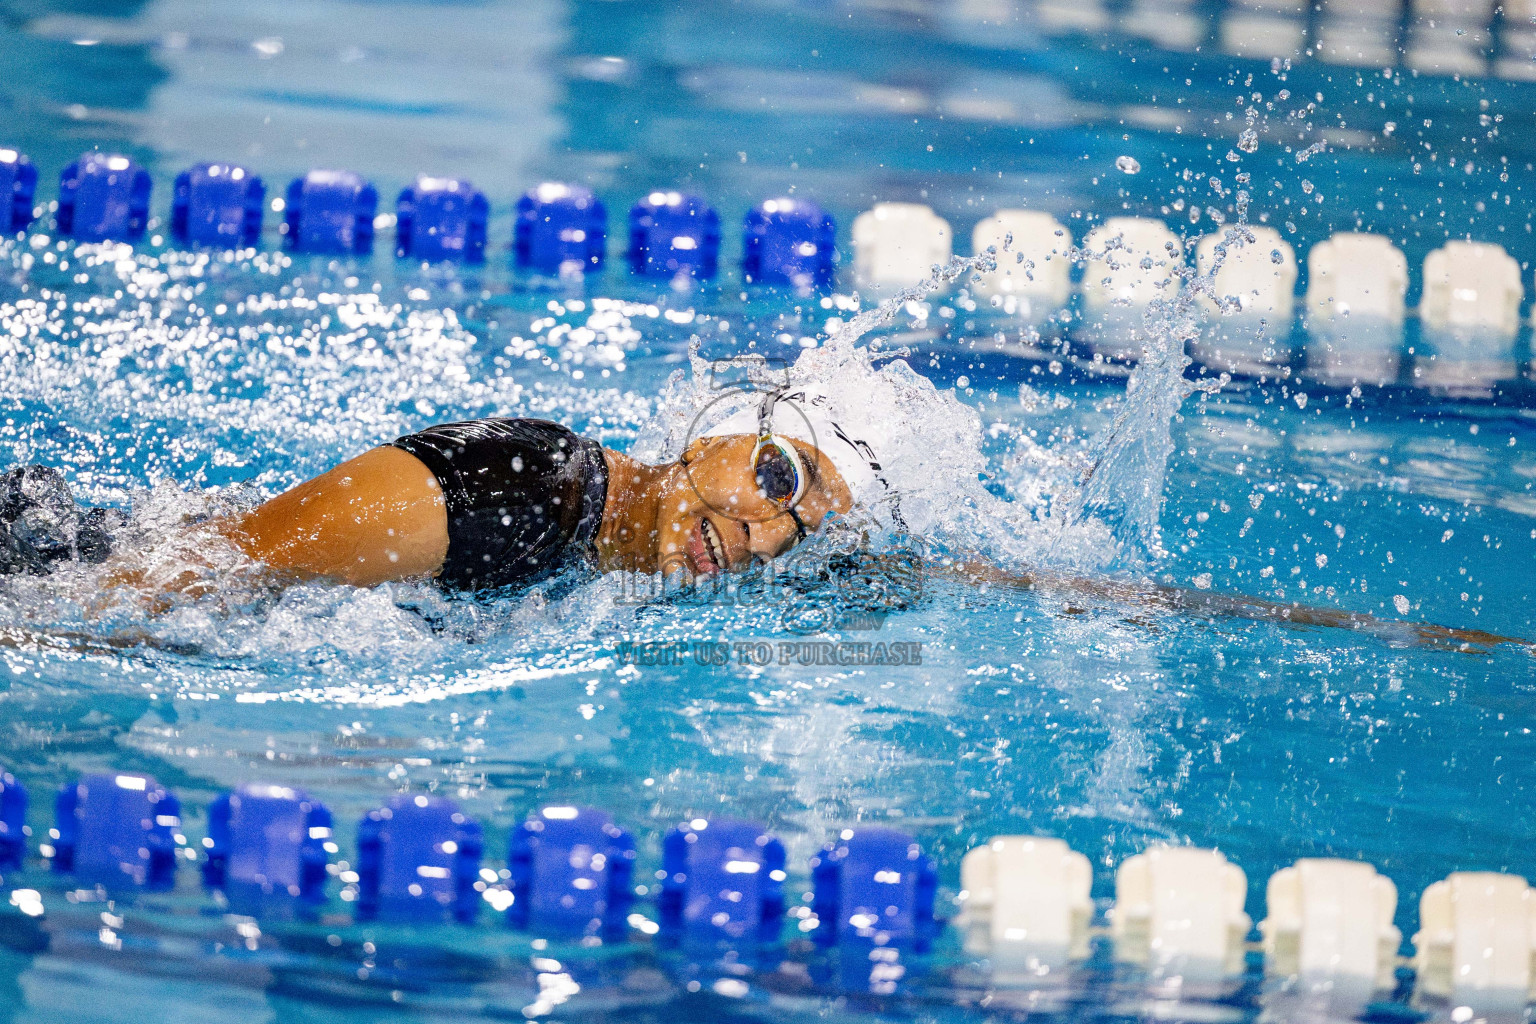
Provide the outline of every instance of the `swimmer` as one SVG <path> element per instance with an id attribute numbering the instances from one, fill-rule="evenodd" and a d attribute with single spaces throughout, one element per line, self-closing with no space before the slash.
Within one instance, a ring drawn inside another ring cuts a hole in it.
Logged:
<path id="1" fill-rule="evenodd" d="M 276 575 L 296 581 L 323 580 L 365 587 L 398 580 L 430 579 L 451 591 L 481 593 L 520 589 L 575 567 L 701 576 L 742 570 L 777 558 L 819 527 L 829 512 L 850 510 L 854 500 L 840 473 L 823 453 L 806 441 L 771 432 L 763 436 L 716 433 L 695 440 L 676 462 L 650 466 L 545 420 L 495 418 L 438 425 L 374 448 L 220 526 L 229 540 Z M 108 556 L 100 509 L 78 513 L 61 475 L 45 466 L 24 466 L 0 477 L 0 572 L 44 572 L 62 560 L 101 562 Z M 110 582 L 137 582 L 124 574 Z"/>
<path id="2" fill-rule="evenodd" d="M 374 448 L 217 526 L 220 533 L 281 583 L 320 580 L 366 587 L 393 581 L 430 580 L 451 591 L 480 594 L 518 590 L 579 566 L 603 572 L 629 570 L 695 580 L 771 562 L 816 531 L 835 513 L 880 506 L 900 524 L 898 494 L 885 481 L 874 445 L 831 417 L 829 395 L 785 388 L 773 391 L 692 441 L 674 463 L 648 465 L 544 419 L 495 418 L 437 425 Z M 1350 629 L 1397 641 L 1422 642 L 1465 650 L 1528 642 L 1481 631 L 1384 620 L 1366 614 L 1048 571 L 1012 572 L 974 556 L 925 567 L 976 585 L 1035 591 L 1060 600 L 1070 613 L 1088 601 L 1148 607 L 1195 615 Z M 25 466 L 0 476 L 0 572 L 42 574 L 61 561 L 107 562 L 106 585 L 199 593 L 208 579 L 194 571 L 150 585 L 139 570 L 111 568 L 109 532 L 116 512 L 77 509 L 61 476 L 46 467 Z M 0 647 L 18 644 L 17 636 L 0 630 Z"/>

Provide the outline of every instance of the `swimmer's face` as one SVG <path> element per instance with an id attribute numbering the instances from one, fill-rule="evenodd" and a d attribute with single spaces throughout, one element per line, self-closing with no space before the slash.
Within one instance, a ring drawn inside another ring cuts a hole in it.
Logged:
<path id="1" fill-rule="evenodd" d="M 683 569 L 693 576 L 742 571 L 755 563 L 769 561 L 792 548 L 800 538 L 793 516 L 763 492 L 751 461 L 757 438 L 745 434 L 697 439 L 689 448 L 662 493 L 657 512 L 657 561 L 663 574 Z M 830 460 L 808 443 L 791 439 L 808 477 L 803 495 L 793 507 L 808 531 L 816 530 L 830 512 L 846 512 L 853 506 L 850 491 Z"/>

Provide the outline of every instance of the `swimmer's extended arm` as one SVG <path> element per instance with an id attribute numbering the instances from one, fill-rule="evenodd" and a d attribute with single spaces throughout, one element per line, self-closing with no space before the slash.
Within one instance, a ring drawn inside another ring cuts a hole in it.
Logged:
<path id="1" fill-rule="evenodd" d="M 74 630 L 58 630 L 46 631 L 17 626 L 0 626 L 0 648 L 23 650 L 47 650 L 80 654 L 119 654 L 145 648 L 188 656 L 195 656 L 204 653 L 202 648 L 195 644 L 166 640 L 141 629 L 132 629 L 104 635 L 97 635 Z"/>
<path id="2" fill-rule="evenodd" d="M 1040 572 L 1018 572 L 1006 570 L 984 560 L 970 557 L 943 565 L 942 571 L 972 583 L 997 585 L 1056 594 L 1069 598 L 1090 599 L 1151 606 L 1196 616 L 1236 618 L 1293 625 L 1349 629 L 1389 641 L 1418 643 L 1467 651 L 1508 644 L 1536 652 L 1536 642 L 1482 631 L 1383 619 L 1364 613 L 1167 586 Z"/>
<path id="3" fill-rule="evenodd" d="M 440 570 L 448 550 L 447 515 L 442 491 L 433 473 L 415 457 L 396 447 L 377 447 L 266 502 L 232 526 L 229 536 L 253 558 L 302 578 L 322 578 L 359 586 L 432 575 Z"/>

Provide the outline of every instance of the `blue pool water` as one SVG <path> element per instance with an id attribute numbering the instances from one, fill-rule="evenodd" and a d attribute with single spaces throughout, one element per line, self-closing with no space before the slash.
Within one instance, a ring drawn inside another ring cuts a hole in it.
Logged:
<path id="1" fill-rule="evenodd" d="M 1342 61 L 1325 14 L 1275 18 L 1319 42 L 1285 56 L 1233 45 L 1245 7 L 1013 3 L 290 2 L 285 4 L 49 2 L 6 5 L 0 143 L 28 153 L 51 202 L 58 170 L 89 147 L 131 155 L 152 172 L 162 223 L 174 175 L 198 159 L 236 159 L 262 172 L 271 196 L 310 167 L 351 167 L 375 181 L 386 208 L 419 171 L 464 175 L 492 198 L 489 257 L 483 269 L 419 268 L 386 255 L 343 261 L 283 253 L 270 209 L 262 247 L 229 260 L 156 242 L 78 251 L 42 222 L 0 252 L 0 444 L 4 460 L 60 466 L 83 500 L 132 510 L 126 547 L 151 572 L 203 550 L 185 518 L 250 505 L 381 441 L 434 422 L 485 415 L 544 415 L 620 449 L 669 457 L 699 353 L 797 358 L 856 308 L 846 252 L 837 301 L 742 292 L 739 217 L 760 198 L 794 188 L 848 224 L 877 200 L 925 201 L 954 224 L 961 253 L 974 223 L 1001 206 L 1051 211 L 1078 239 L 1109 215 L 1150 215 L 1192 238 L 1237 215 L 1204 177 L 1252 173 L 1250 221 L 1279 227 L 1300 256 L 1336 231 L 1378 231 L 1406 252 L 1415 304 L 1425 255 L 1453 237 L 1501 243 L 1531 276 L 1532 87 L 1526 37 L 1504 22 L 1487 47 L 1408 15 L 1372 30 L 1387 62 Z M 907 829 L 938 862 L 940 916 L 953 915 L 962 854 L 996 834 L 1055 834 L 1089 857 L 1102 903 L 1124 858 L 1161 842 L 1217 847 L 1248 874 L 1250 915 L 1262 917 L 1265 879 L 1301 856 L 1367 859 L 1399 886 L 1397 925 L 1411 936 L 1423 888 L 1457 869 L 1531 873 L 1536 661 L 1516 648 L 1454 652 L 1319 628 L 1282 627 L 926 578 L 877 632 L 833 631 L 831 639 L 921 644 L 921 665 L 624 665 L 622 644 L 781 641 L 789 635 L 779 605 L 635 601 L 634 581 L 612 578 L 495 602 L 449 601 L 425 586 L 265 588 L 231 565 L 215 592 L 151 616 L 82 569 L 0 586 L 0 626 L 70 634 L 73 644 L 0 649 L 0 762 L 32 790 L 32 859 L 4 885 L 40 891 L 44 917 L 0 905 L 0 1005 L 15 1021 L 708 1020 L 1013 1020 L 1028 1015 L 1245 1019 L 1287 1012 L 1255 975 L 1217 998 L 1157 999 L 1107 956 L 1034 994 L 996 988 L 948 930 L 890 992 L 801 941 L 734 958 L 635 937 L 594 947 L 507 928 L 487 905 L 474 925 L 355 924 L 341 876 L 319 921 L 272 926 L 220 915 L 184 861 L 174 892 L 84 903 L 39 857 L 57 788 L 85 772 L 147 772 L 178 793 L 193 850 L 218 792 L 252 779 L 309 789 L 336 814 L 338 861 L 356 862 L 355 822 L 401 791 L 448 795 L 485 826 L 486 867 L 504 868 L 512 827 L 548 803 L 601 807 L 635 835 L 639 884 L 654 876 L 665 830 L 700 815 L 764 821 L 788 848 L 790 907 L 806 905 L 808 859 L 845 826 Z M 1037 336 L 951 289 L 871 335 L 938 388 L 888 385 L 916 438 L 896 467 L 926 541 L 1013 567 L 1052 566 L 1526 636 L 1536 635 L 1536 427 L 1525 330 L 1509 365 L 1467 395 L 1415 384 L 1411 359 L 1392 387 L 1338 387 L 1297 372 L 1242 378 L 1111 431 L 1127 404 L 1124 375 L 1075 343 L 1077 320 Z M 613 237 L 630 202 L 656 187 L 688 187 L 709 197 L 725 223 L 722 282 L 687 291 L 630 279 L 613 254 L 606 274 L 577 289 L 536 289 L 506 267 L 513 198 L 545 178 L 585 182 L 609 203 Z M 1101 455 L 1108 494 L 1087 519 L 1068 516 L 1085 467 Z M 1139 500 L 1125 482 L 1156 478 L 1168 429 L 1163 486 Z M 1259 149 L 1234 152 L 1253 107 Z"/>

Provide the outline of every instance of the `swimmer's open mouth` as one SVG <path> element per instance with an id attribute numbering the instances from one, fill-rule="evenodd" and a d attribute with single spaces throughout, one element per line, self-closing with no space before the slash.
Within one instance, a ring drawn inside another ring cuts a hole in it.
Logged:
<path id="1" fill-rule="evenodd" d="M 724 544 L 713 525 L 707 517 L 700 517 L 698 528 L 690 539 L 689 550 L 696 574 L 706 574 L 725 572 L 728 562 Z"/>

